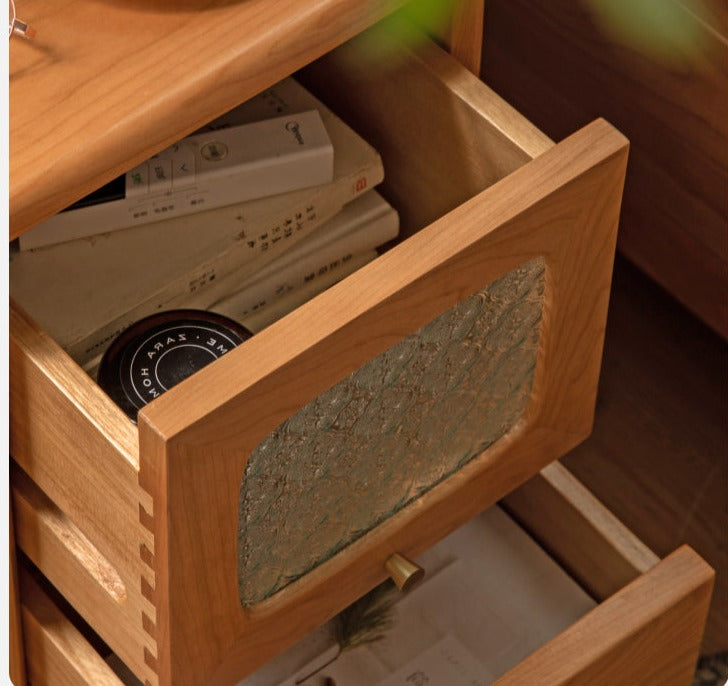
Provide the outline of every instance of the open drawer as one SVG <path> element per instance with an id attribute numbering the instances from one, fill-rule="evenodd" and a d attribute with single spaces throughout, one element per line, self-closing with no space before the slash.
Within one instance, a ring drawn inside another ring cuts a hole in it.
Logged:
<path id="1" fill-rule="evenodd" d="M 557 462 L 509 495 L 505 507 L 567 571 L 574 575 L 600 604 L 579 618 L 576 622 L 513 665 L 512 660 L 530 651 L 517 646 L 500 652 L 487 644 L 494 636 L 466 638 L 471 655 L 476 657 L 481 669 L 500 675 L 495 684 L 547 683 L 552 684 L 658 684 L 682 686 L 691 683 L 713 583 L 713 571 L 688 548 L 681 548 L 661 562 Z M 21 574 L 23 626 L 30 682 L 37 686 L 60 683 L 132 685 L 139 682 L 87 631 L 77 629 L 35 577 L 27 572 Z M 526 578 L 531 593 L 546 593 L 560 587 L 560 601 L 576 608 L 588 604 L 575 591 L 567 591 L 568 582 L 554 583 L 549 567 L 533 577 L 519 568 L 525 564 L 545 565 L 523 542 L 516 543 L 513 551 L 508 546 L 504 570 L 510 570 L 516 589 Z M 296 662 L 288 658 L 274 669 L 255 677 L 257 683 L 278 683 L 299 674 L 285 669 Z M 499 601 L 498 615 L 488 613 L 490 619 L 522 636 L 535 633 L 530 626 L 518 628 L 519 610 L 503 625 L 504 604 Z M 542 619 L 528 611 L 529 623 L 556 626 L 565 620 Z M 22 487 L 15 490 L 15 500 L 20 512 L 26 512 L 26 497 Z M 548 600 L 539 606 L 565 618 L 565 613 Z M 488 521 L 505 522 L 503 515 L 490 511 Z M 474 571 L 486 578 L 504 580 L 484 569 Z M 398 624 L 412 620 L 412 613 L 399 615 Z M 518 532 L 499 524 L 499 529 L 511 537 Z M 397 650 L 397 640 L 388 636 L 389 650 Z M 515 591 L 492 589 L 495 598 Z M 491 559 L 490 566 L 495 567 L 504 563 Z M 326 670 L 329 660 L 317 666 Z M 483 672 L 478 683 L 487 683 Z M 488 531 L 480 526 L 478 537 Z M 310 674 L 308 664 L 300 672 Z M 406 624 L 398 631 L 408 633 Z"/>
<path id="2" fill-rule="evenodd" d="M 385 194 L 400 212 L 405 241 L 148 405 L 135 426 L 38 325 L 18 307 L 11 307 L 11 454 L 21 469 L 15 473 L 18 544 L 117 654 L 145 683 L 232 683 L 284 649 L 384 579 L 384 564 L 394 552 L 414 557 L 586 438 L 592 422 L 628 142 L 606 122 L 597 121 L 555 146 L 446 53 L 421 38 L 405 48 L 401 30 L 377 27 L 307 68 L 304 82 L 381 151 L 386 171 Z M 360 52 L 372 45 L 385 52 L 376 66 Z"/>

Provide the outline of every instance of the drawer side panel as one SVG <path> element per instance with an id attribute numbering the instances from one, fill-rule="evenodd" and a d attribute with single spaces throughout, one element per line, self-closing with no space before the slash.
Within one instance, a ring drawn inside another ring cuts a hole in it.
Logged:
<path id="1" fill-rule="evenodd" d="M 146 589 L 154 587 L 154 571 L 150 567 L 154 554 L 154 535 L 143 522 L 154 514 L 152 498 L 139 487 L 137 439 L 135 427 L 91 379 L 11 300 L 10 321 L 10 451 L 20 468 L 13 475 L 18 544 L 63 594 L 75 603 L 88 621 L 123 658 L 156 684 L 156 677 L 144 655 L 157 655 L 153 626 L 157 619 L 153 594 Z M 143 617 L 152 619 L 145 627 Z"/>
<path id="2" fill-rule="evenodd" d="M 142 496 L 138 484 L 138 460 L 134 427 L 111 401 L 20 308 L 10 305 L 10 450 L 13 457 L 38 486 L 63 510 L 116 567 L 130 563 L 129 537 L 138 538 L 140 501 L 150 508 L 147 496 Z"/>
<path id="3" fill-rule="evenodd" d="M 141 618 L 144 614 L 154 616 L 154 608 L 142 594 L 140 568 L 128 572 L 115 570 L 73 523 L 32 482 L 21 470 L 15 466 L 12 470 L 12 499 L 18 544 L 31 561 L 35 564 L 122 660 L 138 674 L 145 675 L 145 680 L 155 684 L 156 677 L 149 669 L 144 660 L 144 649 L 156 655 L 156 644 L 152 635 L 143 628 Z"/>
<path id="4" fill-rule="evenodd" d="M 22 589 L 22 610 L 29 681 L 35 686 L 53 686 L 57 684 L 68 686 L 122 686 L 122 682 L 75 626 L 70 621 L 27 571 L 21 575 Z"/>

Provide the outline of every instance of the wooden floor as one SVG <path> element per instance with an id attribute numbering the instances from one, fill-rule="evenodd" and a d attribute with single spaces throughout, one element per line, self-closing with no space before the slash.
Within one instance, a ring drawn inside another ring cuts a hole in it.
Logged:
<path id="1" fill-rule="evenodd" d="M 707 654 L 728 648 L 728 345 L 622 258 L 618 258 L 615 269 L 596 419 L 593 435 L 562 461 L 578 477 L 657 554 L 663 555 L 687 542 L 717 570 L 716 585 L 702 652 Z"/>

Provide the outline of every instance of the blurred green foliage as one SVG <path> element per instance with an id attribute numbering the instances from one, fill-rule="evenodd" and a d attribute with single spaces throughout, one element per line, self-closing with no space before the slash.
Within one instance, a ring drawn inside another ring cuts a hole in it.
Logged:
<path id="1" fill-rule="evenodd" d="M 396 67 L 395 56 L 402 47 L 415 48 L 429 34 L 444 34 L 448 28 L 453 5 L 459 0 L 412 0 L 395 13 L 392 19 L 386 20 L 389 25 L 388 36 L 378 35 L 367 40 L 367 33 L 359 39 L 360 53 L 357 59 L 372 62 L 372 68 L 381 69 Z"/>
<path id="2" fill-rule="evenodd" d="M 704 33 L 699 24 L 690 15 L 700 16 L 705 11 L 699 0 L 634 0 L 583 0 L 592 12 L 600 27 L 609 38 L 644 54 L 652 59 L 669 62 L 689 60 L 698 50 Z"/>
<path id="3" fill-rule="evenodd" d="M 447 27 L 455 0 L 412 0 L 403 8 L 402 13 L 410 19 L 417 25 L 424 27 Z"/>
<path id="4" fill-rule="evenodd" d="M 581 0 L 591 13 L 596 23 L 608 40 L 631 48 L 654 60 L 676 64 L 690 62 L 702 48 L 701 41 L 705 39 L 706 34 L 698 17 L 710 16 L 703 0 Z M 453 7 L 460 0 L 410 0 L 397 14 L 402 21 L 391 22 L 391 42 L 377 38 L 363 44 L 363 52 L 358 58 L 376 62 L 376 68 L 388 68 L 398 45 L 405 45 L 414 49 L 425 34 L 434 34 L 446 35 Z M 485 0 L 485 19 L 487 28 L 488 4 Z M 533 0 L 546 3 L 550 0 Z"/>

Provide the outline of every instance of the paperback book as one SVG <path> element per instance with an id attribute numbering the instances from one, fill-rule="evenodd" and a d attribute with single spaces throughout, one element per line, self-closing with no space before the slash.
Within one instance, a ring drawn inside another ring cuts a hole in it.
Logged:
<path id="1" fill-rule="evenodd" d="M 373 190 L 344 207 L 342 211 L 316 230 L 313 234 L 251 277 L 245 278 L 234 272 L 223 277 L 213 289 L 201 289 L 190 293 L 182 300 L 176 303 L 174 307 L 212 310 L 242 322 L 270 305 L 279 298 L 317 280 L 322 290 L 327 280 L 321 278 L 329 272 L 340 274 L 340 279 L 354 269 L 349 263 L 362 253 L 366 253 L 396 237 L 399 226 L 398 215 L 390 205 Z M 106 345 L 100 346 L 95 355 L 82 355 L 81 351 L 89 348 L 87 340 L 81 340 L 69 348 L 69 354 L 85 366 L 105 349 Z"/>
<path id="2" fill-rule="evenodd" d="M 303 283 L 268 301 L 262 306 L 255 308 L 247 315 L 241 317 L 234 297 L 220 302 L 207 309 L 239 321 L 247 330 L 254 334 L 261 331 L 378 257 L 378 253 L 375 249 L 364 253 L 353 255 L 328 266 L 326 270 L 319 270 Z M 90 376 L 95 377 L 103 353 L 85 362 L 83 368 Z"/>
<path id="3" fill-rule="evenodd" d="M 375 249 L 367 252 L 354 255 L 331 266 L 327 270 L 316 272 L 310 279 L 268 302 L 265 306 L 257 309 L 247 315 L 239 317 L 234 299 L 221 302 L 211 309 L 234 319 L 239 318 L 240 323 L 253 333 L 257 333 L 296 309 L 378 257 L 378 253 Z"/>
<path id="4" fill-rule="evenodd" d="M 338 214 L 315 231 L 310 236 L 253 276 L 235 284 L 229 278 L 229 286 L 225 290 L 230 294 L 211 304 L 204 299 L 191 298 L 186 305 L 193 307 L 203 306 L 239 320 L 243 320 L 281 297 L 330 272 L 335 272 L 357 255 L 369 252 L 395 238 L 398 234 L 399 224 L 397 212 L 375 191 L 371 191 L 349 204 Z"/>
<path id="5" fill-rule="evenodd" d="M 233 272 L 241 281 L 255 273 L 337 213 L 347 203 L 382 181 L 384 173 L 379 153 L 293 79 L 287 79 L 226 116 L 238 121 L 281 113 L 295 113 L 317 107 L 335 148 L 334 180 L 328 184 L 248 202 L 31 251 L 11 251 L 11 295 L 82 365 L 97 356 L 119 332 L 136 320 L 161 309 L 180 307 L 189 296 L 209 291 L 210 303 L 224 296 L 224 278 Z"/>

